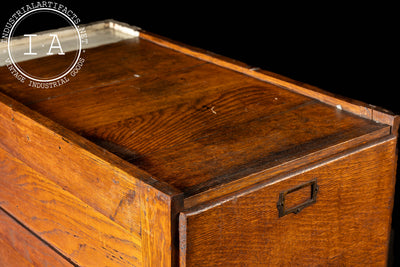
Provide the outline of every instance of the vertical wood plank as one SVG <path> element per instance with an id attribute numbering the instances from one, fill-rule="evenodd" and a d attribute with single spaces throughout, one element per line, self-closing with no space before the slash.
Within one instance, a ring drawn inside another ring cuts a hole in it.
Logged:
<path id="1" fill-rule="evenodd" d="M 177 259 L 178 250 L 177 249 L 178 238 L 177 221 L 178 212 L 183 205 L 183 195 L 179 194 L 171 197 L 157 190 L 142 182 L 140 191 L 141 215 L 141 220 L 142 252 L 143 266 L 175 266 Z"/>

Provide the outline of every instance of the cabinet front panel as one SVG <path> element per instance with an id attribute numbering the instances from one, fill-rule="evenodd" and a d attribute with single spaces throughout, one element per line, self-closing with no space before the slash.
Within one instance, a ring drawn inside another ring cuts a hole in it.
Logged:
<path id="1" fill-rule="evenodd" d="M 180 264 L 186 266 L 286 266 L 299 264 L 305 266 L 348 266 L 365 265 L 384 266 L 386 262 L 395 177 L 395 138 L 390 137 L 336 156 L 318 165 L 260 186 L 206 207 L 188 210 L 180 214 Z"/>

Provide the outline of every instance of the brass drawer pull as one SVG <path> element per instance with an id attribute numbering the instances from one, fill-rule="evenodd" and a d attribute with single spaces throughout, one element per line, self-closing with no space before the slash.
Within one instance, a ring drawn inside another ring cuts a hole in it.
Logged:
<path id="1" fill-rule="evenodd" d="M 310 181 L 290 189 L 284 191 L 279 194 L 279 199 L 277 203 L 277 207 L 279 212 L 279 217 L 282 217 L 288 214 L 293 213 L 298 214 L 303 208 L 307 207 L 316 202 L 317 198 L 317 195 L 319 188 L 317 184 L 317 178 Z M 294 205 L 290 205 L 287 200 L 291 193 L 306 191 L 307 199 L 303 202 L 299 204 Z M 307 187 L 309 187 L 311 191 L 307 192 Z"/>

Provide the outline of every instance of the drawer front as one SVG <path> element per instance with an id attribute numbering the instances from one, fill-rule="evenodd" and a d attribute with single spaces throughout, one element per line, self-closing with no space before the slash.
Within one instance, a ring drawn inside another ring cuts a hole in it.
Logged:
<path id="1" fill-rule="evenodd" d="M 385 266 L 390 225 L 395 178 L 395 150 L 396 140 L 393 136 L 337 156 L 331 159 L 290 176 L 283 177 L 210 205 L 188 210 L 180 214 L 180 266 L 289 266 L 293 265 L 312 266 L 352 266 L 363 265 Z"/>

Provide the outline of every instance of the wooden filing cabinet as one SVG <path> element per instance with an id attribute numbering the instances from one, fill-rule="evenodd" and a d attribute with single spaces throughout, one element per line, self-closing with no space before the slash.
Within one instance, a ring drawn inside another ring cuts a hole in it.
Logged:
<path id="1" fill-rule="evenodd" d="M 85 49 L 85 62 L 78 74 L 65 85 L 44 89 L 29 87 L 18 82 L 4 65 L 0 70 L 0 266 L 288 266 L 382 266 L 386 265 L 396 170 L 396 146 L 399 117 L 385 110 L 356 101 L 347 99 L 266 71 L 253 69 L 242 63 L 187 46 L 111 20 L 97 23 L 107 30 L 118 31 L 125 28 L 135 32 L 137 36 Z M 47 73 L 57 62 L 56 55 L 22 62 L 24 66 L 37 68 L 37 73 Z"/>

